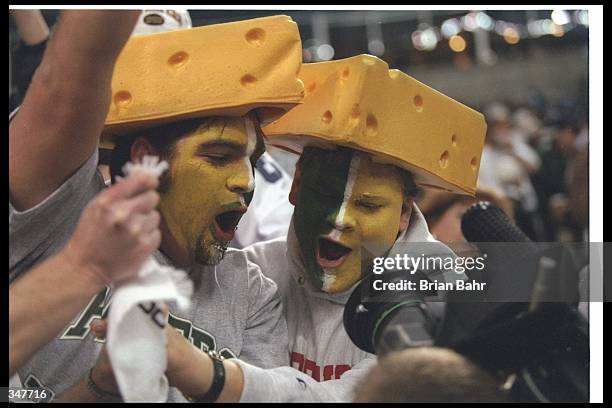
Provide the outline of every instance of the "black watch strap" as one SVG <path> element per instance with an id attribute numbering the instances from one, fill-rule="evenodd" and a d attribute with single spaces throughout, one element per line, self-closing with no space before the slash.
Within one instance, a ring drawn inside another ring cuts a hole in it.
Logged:
<path id="1" fill-rule="evenodd" d="M 211 358 L 213 363 L 213 370 L 214 372 L 213 377 L 212 384 L 209 390 L 206 394 L 194 396 L 192 398 L 193 402 L 200 403 L 212 403 L 216 401 L 219 397 L 224 387 L 225 383 L 225 370 L 223 362 L 223 358 L 218 355 L 215 351 L 209 351 L 208 354 Z"/>

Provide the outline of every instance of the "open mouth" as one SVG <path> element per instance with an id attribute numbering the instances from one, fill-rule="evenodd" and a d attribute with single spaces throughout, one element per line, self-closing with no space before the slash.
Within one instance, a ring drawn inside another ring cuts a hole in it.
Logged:
<path id="1" fill-rule="evenodd" d="M 330 239 L 326 237 L 320 237 L 317 241 L 317 246 L 316 253 L 317 263 L 323 268 L 335 268 L 342 264 L 342 263 L 351 252 L 352 250 L 336 241 Z"/>
<path id="2" fill-rule="evenodd" d="M 245 213 L 246 209 L 238 209 L 224 212 L 215 217 L 214 222 L 215 231 L 215 235 L 218 240 L 225 241 L 231 241 L 234 236 L 236 228 L 243 214 Z"/>

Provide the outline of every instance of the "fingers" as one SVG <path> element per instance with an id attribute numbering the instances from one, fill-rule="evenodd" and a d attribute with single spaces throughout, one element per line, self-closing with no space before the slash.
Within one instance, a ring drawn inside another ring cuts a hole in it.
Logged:
<path id="1" fill-rule="evenodd" d="M 114 200 L 124 198 L 130 198 L 138 195 L 148 190 L 154 190 L 158 187 L 159 182 L 156 176 L 143 172 L 135 172 L 135 173 L 125 178 L 120 182 L 107 189 L 104 193 L 109 199 Z"/>
<path id="2" fill-rule="evenodd" d="M 95 319 L 90 325 L 90 328 L 92 333 L 96 338 L 101 339 L 105 338 L 107 330 L 107 324 L 106 320 L 99 319 Z"/>
<path id="3" fill-rule="evenodd" d="M 159 232 L 160 214 L 156 211 L 145 214 L 137 214 L 127 217 L 124 222 L 116 225 L 118 227 L 122 227 L 135 240 L 140 240 L 134 242 L 140 242 L 142 245 L 147 246 L 157 241 L 157 236 L 156 232 Z"/>
<path id="4" fill-rule="evenodd" d="M 148 235 L 147 236 L 143 238 L 143 245 L 145 249 L 146 252 L 151 252 L 158 248 L 160 246 L 161 242 L 161 232 L 158 228 Z"/>
<path id="5" fill-rule="evenodd" d="M 109 218 L 106 218 L 114 228 L 122 229 L 129 232 L 135 237 L 142 233 L 148 233 L 159 227 L 160 215 L 155 209 L 160 199 L 159 194 L 155 191 L 149 191 L 133 198 L 119 201 L 112 204 L 103 203 L 100 205 L 101 215 Z"/>
<path id="6" fill-rule="evenodd" d="M 165 303 L 161 303 L 160 308 L 165 319 L 167 320 L 169 315 L 169 308 L 167 304 Z"/>
<path id="7" fill-rule="evenodd" d="M 159 227 L 160 219 L 160 214 L 156 210 L 145 215 L 140 215 L 141 219 L 140 218 L 141 226 L 141 231 L 146 234 L 152 233 Z"/>
<path id="8" fill-rule="evenodd" d="M 130 199 L 120 201 L 114 205 L 112 210 L 113 224 L 120 224 L 128 222 L 131 218 L 139 214 L 149 213 L 156 208 L 160 198 L 158 193 L 154 191 L 149 191 Z"/>

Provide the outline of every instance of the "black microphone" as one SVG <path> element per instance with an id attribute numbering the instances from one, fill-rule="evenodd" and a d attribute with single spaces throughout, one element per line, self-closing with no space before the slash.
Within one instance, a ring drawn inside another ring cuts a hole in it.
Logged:
<path id="1" fill-rule="evenodd" d="M 471 206 L 464 214 L 461 224 L 463 235 L 489 257 L 483 277 L 489 282 L 484 302 L 466 302 L 452 294 L 448 297 L 447 312 L 435 344 L 453 348 L 487 369 L 519 373 L 512 392 L 518 400 L 559 401 L 583 401 L 588 399 L 588 324 L 576 309 L 579 263 L 568 248 L 558 243 L 534 243 L 497 207 L 488 202 L 480 202 Z"/>
<path id="2" fill-rule="evenodd" d="M 589 261 L 582 255 L 587 252 L 584 243 L 563 244 L 559 243 L 532 242 L 506 215 L 502 210 L 489 202 L 477 202 L 465 211 L 461 221 L 461 227 L 463 234 L 468 241 L 475 244 L 483 253 L 487 254 L 489 267 L 485 274 L 486 280 L 494 284 L 489 286 L 488 295 L 489 299 L 517 301 L 530 301 L 532 309 L 538 303 L 549 301 L 578 301 L 578 293 L 577 289 L 578 271 Z"/>
<path id="3" fill-rule="evenodd" d="M 461 230 L 466 239 L 470 242 L 520 242 L 525 243 L 531 241 L 506 215 L 500 208 L 487 201 L 481 201 L 470 206 L 465 212 L 461 220 Z"/>
<path id="4" fill-rule="evenodd" d="M 558 247 L 532 242 L 499 208 L 483 201 L 469 208 L 462 220 L 463 235 L 488 257 L 483 275 L 488 284 L 485 294 L 454 291 L 447 292 L 445 312 L 441 321 L 433 315 L 427 301 L 432 294 L 420 291 L 372 292 L 373 275 L 364 278 L 350 296 L 344 312 L 345 329 L 352 341 L 361 349 L 381 355 L 391 351 L 431 344 L 435 346 L 451 348 L 469 358 L 481 367 L 505 379 L 515 401 L 588 401 L 588 339 L 585 321 L 567 301 L 549 302 L 548 293 L 559 294 L 560 281 L 567 281 L 565 287 L 576 290 L 575 266 Z M 402 270 L 384 273 L 388 282 L 406 280 L 421 281 L 429 279 L 421 270 L 413 275 Z"/>

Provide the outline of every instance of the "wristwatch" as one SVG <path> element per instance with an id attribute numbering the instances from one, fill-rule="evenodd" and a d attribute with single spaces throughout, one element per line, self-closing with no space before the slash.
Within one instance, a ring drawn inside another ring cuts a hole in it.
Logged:
<path id="1" fill-rule="evenodd" d="M 213 403 L 218 399 L 224 387 L 225 381 L 225 370 L 223 362 L 224 358 L 215 351 L 209 350 L 207 353 L 212 360 L 213 366 L 213 378 L 211 387 L 205 394 L 187 397 L 186 398 L 192 402 L 199 403 Z"/>

